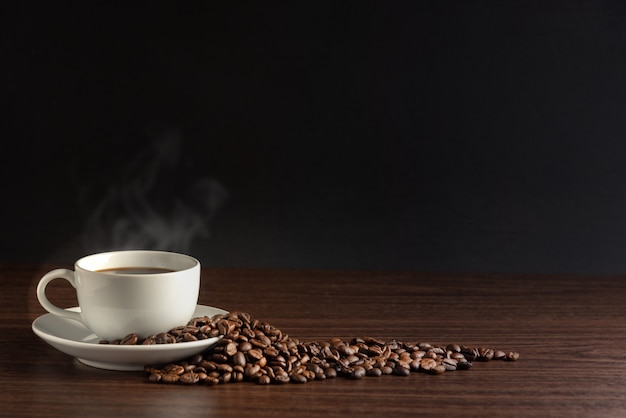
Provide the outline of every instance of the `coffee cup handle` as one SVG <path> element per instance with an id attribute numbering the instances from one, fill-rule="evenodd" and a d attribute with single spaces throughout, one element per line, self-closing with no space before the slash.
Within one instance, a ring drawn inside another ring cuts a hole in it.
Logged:
<path id="1" fill-rule="evenodd" d="M 42 277 L 39 282 L 37 288 L 37 297 L 41 306 L 49 312 L 55 315 L 75 320 L 83 323 L 83 322 L 80 312 L 74 312 L 59 308 L 50 302 L 47 297 L 45 291 L 47 284 L 56 279 L 65 279 L 76 289 L 75 279 L 75 275 L 72 270 L 62 269 L 57 269 L 49 272 Z"/>

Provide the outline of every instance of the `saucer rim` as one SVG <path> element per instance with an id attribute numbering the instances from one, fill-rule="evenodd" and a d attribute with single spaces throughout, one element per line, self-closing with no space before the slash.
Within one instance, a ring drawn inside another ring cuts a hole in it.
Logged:
<path id="1" fill-rule="evenodd" d="M 146 365 L 155 364 L 163 364 L 179 360 L 202 352 L 209 349 L 220 341 L 224 336 L 215 337 L 197 341 L 171 344 L 139 345 L 122 345 L 100 344 L 98 338 L 80 322 L 48 313 L 41 316 L 33 321 L 32 326 L 33 332 L 51 347 L 71 357 L 75 358 L 78 362 L 91 367 L 114 371 L 142 371 Z M 211 316 L 229 312 L 220 308 L 197 304 L 194 317 L 207 315 Z M 68 325 L 67 321 L 72 321 L 73 326 L 79 327 L 68 331 L 72 336 L 80 336 L 91 341 L 83 341 L 62 337 L 51 331 Z M 88 333 L 85 338 L 80 333 Z M 77 311 L 78 307 L 68 308 Z M 76 334 L 71 334 L 72 330 Z"/>
<path id="2" fill-rule="evenodd" d="M 62 337 L 51 333 L 44 330 L 40 325 L 45 319 L 50 318 L 62 320 L 67 320 L 67 318 L 60 317 L 51 313 L 47 313 L 38 317 L 32 322 L 31 327 L 34 333 L 45 341 L 51 341 L 59 344 L 70 345 L 74 347 L 88 350 L 93 349 L 115 351 L 169 351 L 177 348 L 184 349 L 182 348 L 190 349 L 197 346 L 201 347 L 208 344 L 209 341 L 217 342 L 221 338 L 217 337 L 204 340 L 194 341 L 177 344 L 165 344 L 143 345 L 125 345 L 101 344 L 97 341 L 91 342 L 79 341 Z M 201 304 L 197 304 L 194 313 L 194 318 L 198 309 L 209 309 L 217 311 L 215 314 L 226 314 L 230 312 L 220 308 Z M 81 312 L 79 307 L 65 308 L 65 310 L 76 312 Z M 91 330 L 81 324 L 87 332 Z"/>

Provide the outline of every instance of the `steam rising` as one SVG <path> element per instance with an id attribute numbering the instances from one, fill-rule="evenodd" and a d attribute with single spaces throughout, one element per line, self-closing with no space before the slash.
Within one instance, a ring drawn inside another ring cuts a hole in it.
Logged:
<path id="1" fill-rule="evenodd" d="M 127 167 L 122 168 L 122 180 L 112 185 L 102 195 L 94 210 L 86 220 L 81 238 L 84 251 L 91 252 L 124 249 L 152 249 L 190 253 L 193 240 L 199 237 L 209 237 L 209 225 L 227 195 L 227 191 L 217 180 L 210 178 L 195 178 L 182 174 L 182 137 L 178 131 L 168 130 L 153 140 L 149 147 L 138 154 Z"/>

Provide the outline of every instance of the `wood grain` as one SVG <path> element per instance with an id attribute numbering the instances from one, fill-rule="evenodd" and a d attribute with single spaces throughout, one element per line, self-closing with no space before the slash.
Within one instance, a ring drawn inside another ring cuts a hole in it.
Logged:
<path id="1" fill-rule="evenodd" d="M 47 345 L 30 331 L 31 321 L 45 313 L 36 300 L 35 287 L 40 276 L 54 266 L 1 265 L 0 332 L 0 417 L 123 416 L 205 416 L 232 417 L 384 415 L 415 416 L 623 416 L 626 411 L 626 277 L 610 277 L 370 272 L 244 270 L 204 270 L 199 302 L 233 311 L 242 310 L 275 325 L 293 337 L 303 340 L 319 340 L 337 337 L 374 336 L 385 340 L 476 345 L 520 352 L 520 361 L 476 363 L 471 370 L 450 372 L 437 376 L 415 373 L 407 377 L 366 378 L 356 381 L 339 379 L 298 384 L 260 386 L 249 382 L 210 387 L 148 384 L 143 372 L 114 372 L 90 368 Z M 76 299 L 70 285 L 59 283 L 49 288 L 49 297 L 62 306 L 76 306 Z"/>

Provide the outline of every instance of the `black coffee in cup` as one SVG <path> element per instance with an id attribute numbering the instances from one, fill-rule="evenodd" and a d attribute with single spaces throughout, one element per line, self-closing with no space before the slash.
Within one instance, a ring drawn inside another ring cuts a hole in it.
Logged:
<path id="1" fill-rule="evenodd" d="M 118 268 L 111 268 L 96 270 L 97 272 L 119 274 L 159 274 L 163 273 L 174 272 L 175 270 L 165 268 L 155 267 L 120 267 Z"/>

